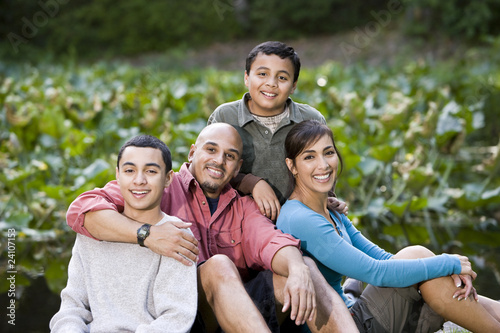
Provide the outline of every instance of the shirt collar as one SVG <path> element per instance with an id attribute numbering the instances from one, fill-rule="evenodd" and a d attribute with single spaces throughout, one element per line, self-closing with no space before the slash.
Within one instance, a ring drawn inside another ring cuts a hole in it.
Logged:
<path id="1" fill-rule="evenodd" d="M 186 162 L 181 166 L 181 167 L 178 173 L 180 177 L 182 182 L 188 189 L 192 189 L 194 187 L 198 187 L 199 189 L 199 185 L 197 181 L 189 170 L 190 163 Z M 232 188 L 230 184 L 226 184 L 221 193 L 219 197 L 220 198 L 226 197 L 228 195 L 232 196 L 231 197 L 231 198 L 235 196 L 236 194 L 236 190 Z"/>
<path id="2" fill-rule="evenodd" d="M 238 122 L 240 127 L 242 127 L 248 123 L 255 120 L 247 107 L 247 103 L 250 98 L 250 95 L 247 91 L 244 95 L 240 104 L 238 112 Z M 302 115 L 298 111 L 295 104 L 291 102 L 292 100 L 289 96 L 286 102 L 289 109 L 289 120 L 297 123 L 302 121 L 303 119 Z"/>

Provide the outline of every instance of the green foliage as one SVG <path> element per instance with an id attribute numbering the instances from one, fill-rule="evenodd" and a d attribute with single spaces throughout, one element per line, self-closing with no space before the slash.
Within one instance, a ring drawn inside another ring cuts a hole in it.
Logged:
<path id="1" fill-rule="evenodd" d="M 406 1 L 392 0 L 349 1 L 335 0 L 290 0 L 285 2 L 276 0 L 216 0 L 202 1 L 156 0 L 147 1 L 133 0 L 111 1 L 55 0 L 25 1 L 5 0 L 0 4 L 0 35 L 7 37 L 0 49 L 1 58 L 39 60 L 39 53 L 49 53 L 58 60 L 68 55 L 88 59 L 118 56 L 130 56 L 147 52 L 169 52 L 173 49 L 196 48 L 211 43 L 242 39 L 295 39 L 342 32 L 355 32 L 356 36 L 367 35 L 371 37 L 391 23 L 410 34 L 432 37 L 438 32 L 446 37 L 463 38 L 473 41 L 481 40 L 499 33 L 500 6 L 497 0 L 477 1 L 447 1 L 425 0 Z"/>
<path id="2" fill-rule="evenodd" d="M 484 37 L 488 35 L 497 35 L 500 31 L 497 23 L 500 18 L 500 4 L 497 0 L 475 1 L 467 1 L 457 0 L 447 1 L 425 0 L 415 0 L 409 1 L 407 0 L 402 3 L 407 7 L 404 27 L 409 33 L 429 36 L 433 35 L 435 31 L 442 31 L 445 35 L 473 40 L 472 39 Z"/>
<path id="3" fill-rule="evenodd" d="M 349 203 L 351 219 L 372 239 L 384 247 L 393 251 L 410 244 L 423 244 L 438 252 L 459 252 L 474 256 L 477 264 L 499 273 L 498 247 L 500 236 L 498 221 L 500 198 L 498 122 L 490 123 L 484 119 L 496 119 L 497 112 L 490 102 L 499 96 L 500 69 L 493 55 L 490 62 L 467 56 L 460 63 L 415 61 L 389 67 L 374 68 L 359 64 L 346 67 L 332 62 L 318 68 L 303 70 L 293 99 L 316 106 L 325 116 L 334 133 L 346 165 L 337 187 L 338 195 Z M 117 64 L 69 65 L 49 65 L 39 66 L 0 64 L 0 228 L 3 245 L 7 229 L 16 229 L 16 263 L 20 276 L 18 284 L 29 282 L 21 277 L 45 274 L 52 290 L 59 291 L 64 285 L 74 234 L 65 223 L 66 208 L 77 195 L 112 180 L 117 150 L 125 140 L 139 133 L 153 134 L 164 140 L 172 150 L 175 170 L 186 160 L 188 150 L 210 114 L 219 104 L 240 98 L 245 91 L 240 72 L 227 72 L 210 69 L 185 72 L 167 71 L 152 67 L 138 68 Z M 0 289 L 6 290 L 4 278 Z"/>
<path id="4" fill-rule="evenodd" d="M 301 0 L 293 0 L 285 2 L 277 0 L 257 0 L 251 2 L 249 6 L 249 19 L 251 24 L 248 30 L 253 34 L 265 39 L 281 39 L 305 37 L 312 35 L 333 33 L 352 29 L 357 25 L 364 24 L 374 18 L 370 16 L 370 11 L 382 8 L 386 5 L 386 1 L 351 1 L 347 6 L 344 1 L 336 0 L 314 0 L 305 2 Z"/>
<path id="5" fill-rule="evenodd" d="M 44 0 L 36 2 L 23 2 L 20 7 L 18 1 L 6 0 L 0 13 L 0 31 L 3 36 L 7 36 L 10 45 L 5 45 L 4 56 L 15 59 L 32 57 L 29 51 L 36 50 L 50 51 L 54 54 L 69 54 L 85 58 L 92 58 L 118 55 L 123 56 L 145 52 L 166 51 L 173 47 L 192 46 L 202 46 L 214 40 L 222 41 L 239 36 L 240 29 L 234 15 L 235 9 L 230 1 L 223 0 L 190 2 L 170 0 L 154 0 L 146 2 L 139 0 L 116 1 L 104 0 L 96 1 L 68 0 Z"/>

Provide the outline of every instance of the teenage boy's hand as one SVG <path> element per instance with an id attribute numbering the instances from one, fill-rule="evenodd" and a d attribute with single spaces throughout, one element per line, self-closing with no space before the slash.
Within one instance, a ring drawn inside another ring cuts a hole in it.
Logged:
<path id="1" fill-rule="evenodd" d="M 190 266 L 197 262 L 199 253 L 198 242 L 193 235 L 183 230 L 190 227 L 192 223 L 188 223 L 180 221 L 168 221 L 160 226 L 152 226 L 150 230 L 150 234 L 143 243 L 154 252 L 164 256 L 171 257 L 188 266 Z"/>
<path id="2" fill-rule="evenodd" d="M 337 199 L 336 197 L 328 197 L 328 208 L 333 211 L 336 211 L 341 214 L 347 215 L 348 213 L 348 207 L 346 203 Z"/>
<path id="3" fill-rule="evenodd" d="M 279 214 L 281 206 L 279 201 L 274 191 L 271 187 L 266 181 L 262 179 L 256 183 L 252 192 L 252 195 L 260 210 L 263 215 L 274 221 L 276 220 Z"/>

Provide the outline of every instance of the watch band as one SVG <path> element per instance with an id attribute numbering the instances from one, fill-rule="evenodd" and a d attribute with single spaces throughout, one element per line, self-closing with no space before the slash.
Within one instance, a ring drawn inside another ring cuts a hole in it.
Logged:
<path id="1" fill-rule="evenodd" d="M 142 247 L 146 247 L 144 244 L 145 239 L 149 236 L 150 232 L 151 224 L 146 224 L 148 223 L 144 224 L 137 230 L 137 240 L 138 244 Z"/>

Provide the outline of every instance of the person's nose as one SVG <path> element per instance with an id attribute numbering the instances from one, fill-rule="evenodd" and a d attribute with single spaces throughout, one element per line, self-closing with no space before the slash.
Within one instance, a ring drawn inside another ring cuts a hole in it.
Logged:
<path id="1" fill-rule="evenodd" d="M 269 76 L 266 83 L 268 86 L 273 87 L 273 88 L 277 86 L 278 82 L 277 84 L 277 78 L 272 76 Z"/>
<path id="2" fill-rule="evenodd" d="M 144 173 L 139 171 L 134 179 L 134 183 L 137 185 L 143 185 L 147 183 L 147 180 Z"/>
<path id="3" fill-rule="evenodd" d="M 320 166 L 321 168 L 326 170 L 330 168 L 330 166 L 326 157 L 322 157 L 320 160 Z"/>
<path id="4" fill-rule="evenodd" d="M 214 162 L 218 165 L 221 165 L 225 163 L 224 153 L 221 152 L 221 153 L 216 154 L 213 158 Z"/>

